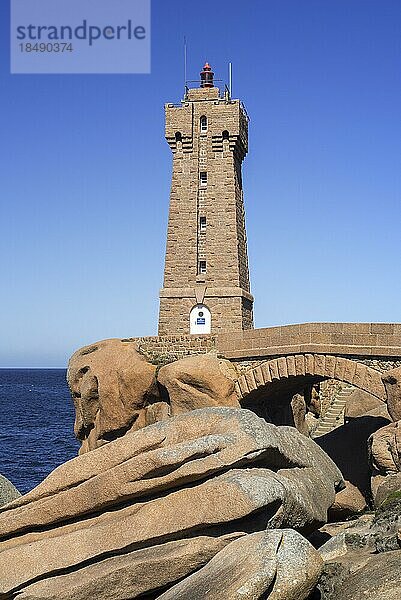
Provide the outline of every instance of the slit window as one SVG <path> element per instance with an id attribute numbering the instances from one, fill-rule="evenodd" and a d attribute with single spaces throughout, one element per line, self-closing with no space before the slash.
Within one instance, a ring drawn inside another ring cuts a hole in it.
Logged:
<path id="1" fill-rule="evenodd" d="M 205 274 L 206 272 L 207 265 L 205 260 L 201 260 L 200 262 L 199 260 L 199 274 Z"/>
<path id="2" fill-rule="evenodd" d="M 206 225 L 207 223 L 206 218 L 205 216 L 201 216 L 199 222 L 200 233 L 201 232 L 205 232 L 206 230 Z"/>
<path id="3" fill-rule="evenodd" d="M 200 185 L 202 186 L 206 186 L 207 184 L 207 172 L 200 172 Z"/>
<path id="4" fill-rule="evenodd" d="M 208 128 L 208 123 L 207 118 L 204 114 L 200 119 L 200 131 L 204 133 L 205 132 L 207 132 Z"/>

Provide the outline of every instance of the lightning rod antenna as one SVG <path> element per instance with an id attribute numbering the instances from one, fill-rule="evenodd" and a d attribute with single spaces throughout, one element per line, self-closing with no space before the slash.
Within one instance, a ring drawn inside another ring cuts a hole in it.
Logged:
<path id="1" fill-rule="evenodd" d="M 184 37 L 184 90 L 186 90 L 187 80 L 187 40 L 185 35 Z"/>
<path id="2" fill-rule="evenodd" d="M 230 100 L 232 97 L 232 62 L 230 62 L 229 65 L 229 88 Z"/>

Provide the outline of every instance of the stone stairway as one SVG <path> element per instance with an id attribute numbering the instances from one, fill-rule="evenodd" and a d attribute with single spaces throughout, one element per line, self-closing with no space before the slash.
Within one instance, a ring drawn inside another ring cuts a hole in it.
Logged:
<path id="1" fill-rule="evenodd" d="M 354 390 L 355 388 L 351 385 L 346 384 L 337 394 L 326 412 L 317 425 L 316 429 L 312 432 L 311 437 L 316 438 L 329 433 L 336 428 L 344 424 L 344 413 L 347 399 Z"/>

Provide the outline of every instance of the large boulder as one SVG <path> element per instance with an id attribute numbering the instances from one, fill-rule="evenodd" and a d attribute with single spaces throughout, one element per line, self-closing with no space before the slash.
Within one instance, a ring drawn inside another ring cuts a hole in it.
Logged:
<path id="1" fill-rule="evenodd" d="M 236 370 L 229 361 L 209 355 L 193 355 L 169 364 L 161 368 L 158 374 L 158 381 L 167 391 L 173 416 L 196 409 L 212 406 L 230 406 L 239 408 L 240 406 L 235 390 L 235 382 L 237 378 Z"/>
<path id="2" fill-rule="evenodd" d="M 65 575 L 58 575 L 29 585 L 18 596 L 19 600 L 123 600 L 137 597 L 160 589 L 183 578 L 204 565 L 229 543 L 242 534 L 235 534 L 221 537 L 211 537 L 203 536 L 169 542 L 101 560 Z"/>
<path id="3" fill-rule="evenodd" d="M 376 507 L 380 506 L 390 497 L 397 495 L 401 498 L 401 471 L 396 473 L 391 473 L 387 475 L 383 478 L 379 477 L 372 477 L 372 491 L 374 498 L 374 503 Z"/>
<path id="4" fill-rule="evenodd" d="M 386 404 L 382 401 L 363 390 L 357 388 L 347 397 L 344 417 L 346 421 L 350 418 L 354 418 L 367 416 L 376 417 L 382 417 L 386 419 L 390 422 L 391 420 Z"/>
<path id="5" fill-rule="evenodd" d="M 217 537 L 284 527 L 309 532 L 324 523 L 341 481 L 341 473 L 325 453 L 311 440 L 300 434 L 293 427 L 277 427 L 264 421 L 246 409 L 208 408 L 181 415 L 128 434 L 91 452 L 83 454 L 59 467 L 33 491 L 10 504 L 0 515 L 0 593 L 9 594 L 32 585 L 36 580 L 51 581 L 54 576 L 63 575 L 67 588 L 69 576 L 104 560 L 184 538 Z M 176 576 L 172 574 L 169 583 L 173 583 Z"/>
<path id="6" fill-rule="evenodd" d="M 309 436 L 309 430 L 308 423 L 306 419 L 307 411 L 307 407 L 304 396 L 305 395 L 297 393 L 292 397 L 291 404 L 291 408 L 293 417 L 294 425 L 298 431 L 304 435 Z"/>
<path id="7" fill-rule="evenodd" d="M 322 576 L 318 585 L 317 594 L 311 596 L 311 600 L 365 600 L 372 597 L 376 600 L 400 600 L 400 576 L 401 550 L 396 550 L 383 553 L 373 554 L 366 552 L 357 552 L 351 557 L 344 556 L 334 561 L 330 561 L 325 564 Z"/>
<path id="8" fill-rule="evenodd" d="M 367 597 L 387 598 L 398 599 L 401 558 L 401 541 L 399 533 L 401 526 L 401 494 L 395 494 L 386 500 L 374 513 L 368 512 L 355 519 L 325 525 L 311 536 L 313 543 L 319 546 L 319 552 L 325 562 L 322 574 L 315 591 L 309 600 L 360 600 Z M 321 545 L 321 541 L 329 537 L 328 541 Z"/>
<path id="9" fill-rule="evenodd" d="M 348 480 L 345 480 L 345 486 L 343 490 L 339 491 L 336 495 L 335 501 L 329 511 L 329 517 L 331 521 L 348 518 L 359 514 L 368 508 L 368 502 L 366 496 L 352 483 Z"/>
<path id="10" fill-rule="evenodd" d="M 327 455 L 311 440 L 301 435 L 292 427 L 277 427 L 264 421 L 247 409 L 209 408 L 190 412 L 129 434 L 92 452 L 71 460 L 58 467 L 36 488 L 13 503 L 4 511 L 0 511 L 0 538 L 9 534 L 45 526 L 95 513 L 105 509 L 177 488 L 238 467 L 263 467 L 282 496 L 293 487 L 293 500 L 285 505 L 292 508 L 291 518 L 295 518 L 295 505 L 309 503 L 305 523 L 314 516 L 316 522 L 325 521 L 326 513 L 342 480 L 341 474 Z M 310 485 L 303 497 L 301 487 Z M 280 519 L 289 518 L 281 509 Z"/>
<path id="11" fill-rule="evenodd" d="M 381 552 L 390 550 L 401 549 L 401 543 L 400 535 L 401 529 L 401 487 L 399 491 L 393 492 L 386 496 L 385 500 L 379 505 L 375 512 L 372 528 L 375 536 L 375 547 L 376 551 Z"/>
<path id="12" fill-rule="evenodd" d="M 21 493 L 17 489 L 8 479 L 1 475 L 0 476 L 0 507 L 12 501 L 21 496 Z"/>
<path id="13" fill-rule="evenodd" d="M 158 394 L 155 376 L 156 367 L 150 364 L 138 351 L 134 342 L 117 339 L 110 339 L 101 341 L 81 349 L 74 353 L 69 362 L 67 377 L 76 412 L 74 431 L 81 444 L 80 454 L 90 451 L 130 431 L 134 431 L 147 425 L 147 407 L 158 400 Z"/>
<path id="14" fill-rule="evenodd" d="M 367 598 L 373 598 L 376 600 L 400 600 L 400 578 L 401 550 L 397 550 L 390 552 L 382 553 L 370 557 L 364 566 L 344 581 L 341 586 L 341 600 L 364 600 Z"/>
<path id="15" fill-rule="evenodd" d="M 387 394 L 387 403 L 388 411 L 393 421 L 401 420 L 401 367 L 397 367 L 384 373 L 382 378 Z"/>
<path id="16" fill-rule="evenodd" d="M 371 483 L 372 489 L 372 493 L 376 506 L 379 506 L 386 498 L 389 494 L 401 490 L 401 421 L 389 424 L 376 431 L 369 439 L 369 453 L 372 470 L 372 478 Z"/>
<path id="17" fill-rule="evenodd" d="M 317 582 L 322 570 L 323 562 L 319 554 L 308 541 L 295 531 L 289 530 L 274 530 L 255 533 L 242 537 L 226 546 L 205 566 L 176 585 L 160 596 L 157 600 L 202 600 L 206 597 L 210 600 L 256 600 L 263 597 L 272 600 L 304 600 Z"/>

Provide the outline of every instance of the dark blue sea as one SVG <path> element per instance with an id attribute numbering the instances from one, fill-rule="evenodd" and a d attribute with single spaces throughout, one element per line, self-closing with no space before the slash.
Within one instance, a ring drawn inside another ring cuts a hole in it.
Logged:
<path id="1" fill-rule="evenodd" d="M 66 369 L 0 369 L 0 411 L 1 417 L 0 440 L 0 473 L 9 479 L 23 493 L 29 491 L 41 482 L 54 468 L 78 454 L 78 445 L 73 434 L 74 410 L 66 381 Z"/>

